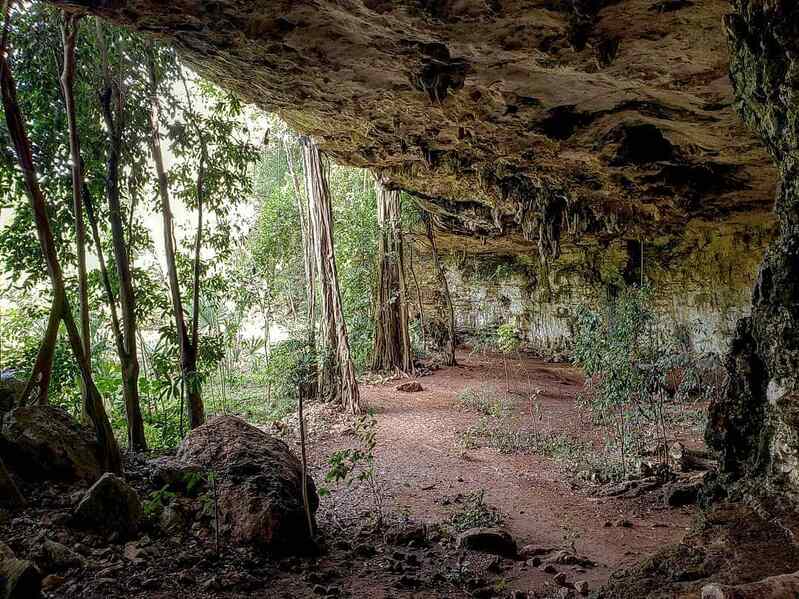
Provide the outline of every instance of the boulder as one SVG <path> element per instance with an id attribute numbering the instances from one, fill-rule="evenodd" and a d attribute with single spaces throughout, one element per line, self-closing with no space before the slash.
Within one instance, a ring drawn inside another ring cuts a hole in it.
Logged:
<path id="1" fill-rule="evenodd" d="M 423 391 L 423 386 L 417 381 L 409 381 L 401 384 L 396 387 L 396 390 L 401 392 L 412 393 L 419 392 Z"/>
<path id="2" fill-rule="evenodd" d="M 4 544 L 0 543 L 0 599 L 35 599 L 41 596 L 41 575 L 35 565 L 30 561 L 18 559 L 10 548 Z"/>
<path id="3" fill-rule="evenodd" d="M 72 568 L 84 566 L 84 558 L 65 545 L 49 539 L 45 539 L 36 545 L 37 547 L 33 559 L 44 572 L 56 571 Z"/>
<path id="4" fill-rule="evenodd" d="M 8 468 L 22 477 L 31 480 L 49 479 L 71 481 L 79 479 L 95 482 L 102 472 L 101 462 L 98 458 L 98 447 L 94 433 L 80 424 L 61 408 L 47 405 L 19 406 L 4 415 L 0 437 L 0 452 Z"/>
<path id="5" fill-rule="evenodd" d="M 3 371 L 0 375 L 0 420 L 4 414 L 10 411 L 16 406 L 18 399 L 24 391 L 26 383 L 16 378 L 13 374 L 7 371 Z"/>
<path id="6" fill-rule="evenodd" d="M 702 489 L 702 482 L 676 482 L 665 489 L 664 498 L 667 504 L 673 507 L 691 505 L 697 502 L 700 493 Z"/>
<path id="7" fill-rule="evenodd" d="M 516 542 L 508 532 L 500 528 L 472 528 L 461 533 L 458 537 L 457 544 L 460 549 L 466 549 L 511 558 L 515 558 L 517 554 L 517 546 Z"/>
<path id="8" fill-rule="evenodd" d="M 252 544 L 280 553 L 292 553 L 303 552 L 313 548 L 303 507 L 301 463 L 285 443 L 235 417 L 220 416 L 193 430 L 181 445 L 176 458 L 187 464 L 195 464 L 214 474 L 219 513 L 219 531 L 232 542 L 238 544 Z M 318 507 L 318 496 L 312 479 L 307 477 L 306 482 L 312 515 Z"/>
<path id="9" fill-rule="evenodd" d="M 137 494 L 123 479 L 112 473 L 105 473 L 84 495 L 73 512 L 73 523 L 77 526 L 103 530 L 109 532 L 117 532 L 124 536 L 131 536 L 137 531 L 142 520 L 143 512 L 141 503 Z"/>

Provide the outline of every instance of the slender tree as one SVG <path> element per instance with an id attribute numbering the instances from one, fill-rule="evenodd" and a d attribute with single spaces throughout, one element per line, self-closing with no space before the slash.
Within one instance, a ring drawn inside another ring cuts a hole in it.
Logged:
<path id="1" fill-rule="evenodd" d="M 432 222 L 431 216 L 425 213 L 424 218 L 427 236 L 429 241 L 438 279 L 441 285 L 444 296 L 448 318 L 448 333 L 445 350 L 446 365 L 452 366 L 456 365 L 455 350 L 455 337 L 454 310 L 448 283 L 445 273 L 438 254 Z"/>
<path id="2" fill-rule="evenodd" d="M 64 322 L 71 348 L 79 368 L 87 399 L 86 406 L 88 414 L 94 425 L 99 447 L 99 455 L 106 470 L 121 473 L 121 457 L 99 392 L 93 381 L 89 357 L 86 353 L 66 296 L 63 274 L 57 254 L 44 196 L 39 186 L 32 155 L 31 147 L 17 98 L 16 85 L 11 72 L 6 48 L 8 16 L 6 12 L 0 50 L 0 88 L 8 133 L 13 144 L 23 176 L 25 188 L 29 196 L 38 237 L 52 287 L 53 297 L 53 307 L 50 320 L 57 319 Z M 40 366 L 38 358 L 30 380 L 35 380 L 43 374 L 35 369 Z M 53 348 L 46 348 L 44 352 L 50 355 L 50 369 L 52 365 Z M 49 336 L 45 338 L 45 344 L 55 340 Z"/>
<path id="3" fill-rule="evenodd" d="M 338 402 L 348 411 L 357 415 L 361 410 L 359 394 L 342 307 L 334 250 L 332 212 L 326 171 L 323 166 L 318 146 L 310 138 L 304 137 L 302 141 L 306 190 L 309 206 L 310 228 L 313 233 L 316 266 L 321 290 L 321 321 L 322 364 L 319 370 L 320 391 L 330 399 Z"/>
<path id="4" fill-rule="evenodd" d="M 316 296 L 316 282 L 317 278 L 313 239 L 310 222 L 309 204 L 302 192 L 298 174 L 294 166 L 292 155 L 289 145 L 283 140 L 283 146 L 287 160 L 287 164 L 290 175 L 299 217 L 303 250 L 303 260 L 305 279 L 306 303 L 307 311 L 306 316 L 307 338 L 309 347 L 315 347 Z"/>
<path id="5" fill-rule="evenodd" d="M 150 116 L 150 147 L 157 174 L 158 187 L 163 225 L 164 245 L 168 282 L 180 353 L 180 365 L 186 394 L 190 428 L 194 429 L 205 423 L 205 412 L 197 366 L 198 296 L 199 288 L 197 263 L 199 259 L 199 248 L 202 237 L 202 204 L 198 204 L 197 248 L 195 252 L 195 281 L 193 287 L 195 304 L 191 335 L 184 314 L 183 300 L 178 276 L 173 218 L 170 201 L 169 182 L 164 163 L 161 147 L 161 135 L 160 131 L 161 109 L 158 95 L 159 79 L 154 49 L 150 48 L 148 60 L 148 72 L 150 84 L 151 111 Z M 202 201 L 202 191 L 198 188 L 198 201 Z"/>
<path id="6" fill-rule="evenodd" d="M 128 447 L 134 451 L 146 451 L 147 447 L 140 404 L 138 379 L 140 371 L 137 343 L 137 328 L 136 301 L 128 242 L 125 233 L 125 224 L 119 186 L 123 135 L 125 127 L 125 99 L 121 74 L 115 81 L 111 76 L 104 30 L 98 21 L 98 40 L 100 48 L 103 88 L 100 94 L 100 102 L 108 140 L 106 175 L 106 194 L 116 272 L 119 288 L 119 299 L 121 319 L 115 317 L 115 302 L 109 281 L 105 261 L 100 261 L 108 305 L 112 311 L 112 325 L 121 367 L 123 397 L 127 419 Z M 102 251 L 96 221 L 92 226 L 98 256 Z"/>
<path id="7" fill-rule="evenodd" d="M 424 315 L 421 290 L 415 269 L 413 260 L 414 252 L 414 244 L 412 241 L 409 245 L 408 259 L 408 268 L 411 274 L 416 292 L 417 307 L 419 318 L 422 338 L 421 340 L 424 351 L 427 351 L 427 332 Z"/>
<path id="8" fill-rule="evenodd" d="M 65 105 L 69 135 L 74 216 L 78 281 L 79 318 L 81 337 L 84 354 L 91 356 L 91 341 L 88 286 L 86 259 L 86 232 L 83 214 L 83 174 L 75 104 L 74 86 L 76 66 L 75 51 L 80 15 L 63 13 L 62 31 L 63 51 L 63 67 L 60 83 Z M 82 389 L 84 407 L 86 402 L 86 390 Z"/>
<path id="9" fill-rule="evenodd" d="M 391 190 L 376 179 L 378 222 L 380 233 L 378 245 L 379 265 L 376 304 L 375 309 L 375 326 L 372 361 L 372 369 L 377 370 L 394 370 L 407 374 L 413 373 L 413 361 L 408 324 L 408 314 L 404 254 L 401 224 L 401 193 L 397 190 Z"/>

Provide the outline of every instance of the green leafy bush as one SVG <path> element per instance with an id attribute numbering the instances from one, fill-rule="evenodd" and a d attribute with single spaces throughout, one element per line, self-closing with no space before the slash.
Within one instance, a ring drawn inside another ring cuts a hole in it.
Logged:
<path id="1" fill-rule="evenodd" d="M 667 334 L 659 324 L 653 309 L 653 290 L 646 286 L 622 289 L 615 301 L 609 301 L 601 312 L 582 307 L 579 311 L 575 348 L 576 361 L 584 368 L 587 379 L 583 398 L 589 407 L 596 423 L 608 426 L 612 432 L 611 444 L 617 453 L 623 475 L 627 472 L 630 461 L 644 450 L 644 445 L 653 433 L 659 438 L 663 451 L 662 460 L 668 461 L 668 429 L 672 416 L 668 407 L 668 402 L 681 397 L 668 391 L 675 374 L 689 367 L 691 359 L 683 341 Z"/>
<path id="2" fill-rule="evenodd" d="M 500 417 L 508 413 L 510 407 L 505 399 L 494 386 L 484 384 L 476 388 L 468 387 L 459 393 L 457 397 L 458 402 L 464 407 L 484 415 L 488 415 L 496 417 Z"/>
<path id="3" fill-rule="evenodd" d="M 263 381 L 269 391 L 265 412 L 268 417 L 274 420 L 280 419 L 294 411 L 298 397 L 298 390 L 313 381 L 316 373 L 315 364 L 315 352 L 304 339 L 288 339 L 274 345 L 271 351 L 270 358 L 263 371 Z"/>

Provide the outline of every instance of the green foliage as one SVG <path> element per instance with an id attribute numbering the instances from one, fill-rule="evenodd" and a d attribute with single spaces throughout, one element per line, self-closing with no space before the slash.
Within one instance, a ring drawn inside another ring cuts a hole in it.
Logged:
<path id="1" fill-rule="evenodd" d="M 347 325 L 353 362 L 358 370 L 363 371 L 368 367 L 372 349 L 374 322 L 374 310 L 373 301 L 377 276 L 377 244 L 378 234 L 376 193 L 373 179 L 365 170 L 333 166 L 330 178 L 330 187 L 333 198 L 335 253 L 344 313 Z"/>
<path id="2" fill-rule="evenodd" d="M 372 412 L 356 418 L 354 427 L 359 446 L 336 451 L 328 457 L 328 464 L 329 468 L 324 480 L 328 483 L 342 483 L 350 486 L 355 482 L 366 485 L 372 499 L 374 512 L 378 526 L 382 525 L 384 514 L 384 500 L 382 488 L 377 476 L 374 451 L 377 445 L 376 429 L 377 421 Z M 330 495 L 330 489 L 322 486 L 319 490 L 320 497 Z"/>
<path id="3" fill-rule="evenodd" d="M 456 501 L 460 500 L 462 507 L 456 512 L 450 515 L 449 519 L 449 523 L 456 532 L 461 532 L 472 528 L 491 527 L 499 526 L 504 523 L 505 518 L 501 511 L 497 508 L 485 502 L 485 490 L 482 489 L 468 494 L 462 498 L 459 496 Z"/>
<path id="4" fill-rule="evenodd" d="M 315 365 L 315 353 L 314 348 L 309 347 L 305 340 L 288 339 L 273 346 L 270 357 L 263 371 L 264 382 L 270 390 L 270 404 L 266 408 L 270 418 L 274 420 L 280 419 L 294 411 L 298 398 L 298 390 L 314 381 L 316 372 Z"/>
<path id="5" fill-rule="evenodd" d="M 169 490 L 169 485 L 164 485 L 163 487 L 150 493 L 149 497 L 142 502 L 143 511 L 146 518 L 152 518 L 156 517 L 160 514 L 164 507 L 168 505 L 176 496 L 175 492 Z"/>
<path id="6" fill-rule="evenodd" d="M 647 286 L 623 288 L 615 300 L 608 302 L 602 314 L 583 307 L 579 310 L 575 349 L 576 360 L 584 368 L 587 378 L 585 399 L 597 424 L 608 426 L 612 432 L 612 444 L 618 453 L 623 473 L 626 473 L 629 460 L 641 452 L 650 433 L 660 436 L 663 446 L 667 446 L 667 425 L 672 419 L 667 407 L 669 378 L 689 365 L 690 356 L 678 339 L 665 335 L 658 325 L 652 305 L 653 290 Z M 664 450 L 664 460 L 668 459 Z"/>
<path id="7" fill-rule="evenodd" d="M 590 445 L 563 433 L 541 430 L 520 424 L 516 419 L 505 416 L 500 418 L 492 417 L 484 417 L 459 435 L 460 441 L 464 448 L 469 449 L 484 447 L 495 449 L 502 454 L 528 453 L 551 458 L 559 461 L 576 463 L 582 460 L 585 452 L 590 450 Z"/>
<path id="8" fill-rule="evenodd" d="M 503 323 L 497 328 L 496 337 L 496 344 L 498 349 L 504 354 L 511 354 L 517 352 L 521 345 L 521 341 L 518 335 L 515 327 L 508 323 Z"/>
<path id="9" fill-rule="evenodd" d="M 459 393 L 457 397 L 458 402 L 464 407 L 475 411 L 483 415 L 487 415 L 499 418 L 509 414 L 510 406 L 506 397 L 502 394 L 493 386 L 484 384 L 476 388 L 468 387 Z"/>

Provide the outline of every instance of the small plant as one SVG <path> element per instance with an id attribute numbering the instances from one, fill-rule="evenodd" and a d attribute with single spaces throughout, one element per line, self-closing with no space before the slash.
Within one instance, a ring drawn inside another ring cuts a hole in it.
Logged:
<path id="1" fill-rule="evenodd" d="M 169 490 L 169 485 L 164 485 L 161 489 L 151 492 L 148 498 L 143 502 L 142 507 L 145 517 L 149 518 L 153 518 L 159 515 L 165 506 L 169 504 L 176 496 L 175 492 Z"/>
<path id="2" fill-rule="evenodd" d="M 485 502 L 485 490 L 481 490 L 470 493 L 463 497 L 463 507 L 458 511 L 452 514 L 449 519 L 449 523 L 455 531 L 460 532 L 471 528 L 488 527 L 493 527 L 501 525 L 504 521 L 504 516 L 501 511 Z"/>
<path id="3" fill-rule="evenodd" d="M 355 482 L 365 484 L 372 498 L 378 528 L 382 526 L 384 519 L 384 497 L 382 487 L 377 477 L 374 452 L 377 445 L 376 434 L 376 428 L 377 422 L 372 411 L 367 414 L 358 417 L 355 422 L 355 435 L 361 447 L 349 448 L 334 452 L 328 459 L 329 469 L 325 476 L 325 481 L 329 483 L 344 483 L 350 487 Z M 318 491 L 321 496 L 330 495 L 330 490 L 322 486 Z"/>
<path id="4" fill-rule="evenodd" d="M 499 418 L 507 414 L 510 408 L 505 400 L 500 396 L 495 387 L 488 385 L 482 385 L 477 388 L 468 387 L 463 390 L 457 397 L 458 402 L 464 407 L 468 409 L 473 410 L 483 415 L 492 416 Z"/>
<path id="5" fill-rule="evenodd" d="M 622 466 L 622 472 L 626 475 L 628 462 L 643 449 L 646 425 L 651 425 L 666 448 L 666 413 L 664 403 L 667 398 L 667 376 L 675 369 L 675 355 L 682 354 L 677 347 L 678 343 L 664 339 L 657 327 L 656 318 L 652 306 L 652 290 L 646 286 L 623 289 L 615 300 L 608 303 L 603 314 L 582 308 L 578 316 L 578 329 L 575 341 L 575 356 L 587 375 L 585 400 L 598 424 L 610 426 Z M 662 459 L 668 459 L 666 450 Z"/>
<path id="6" fill-rule="evenodd" d="M 584 454 L 591 449 L 588 444 L 565 434 L 553 432 L 546 432 L 517 426 L 516 422 L 510 418 L 495 419 L 483 418 L 476 424 L 460 434 L 460 439 L 463 446 L 472 449 L 482 447 L 492 448 L 504 454 L 529 453 L 551 458 L 560 461 L 566 461 L 574 463 L 582 461 Z"/>
<path id="7" fill-rule="evenodd" d="M 506 393 L 510 394 L 510 389 L 508 365 L 508 356 L 514 353 L 518 353 L 521 343 L 516 330 L 511 324 L 505 323 L 498 327 L 496 335 L 496 344 L 503 356 L 503 361 L 506 383 Z"/>

